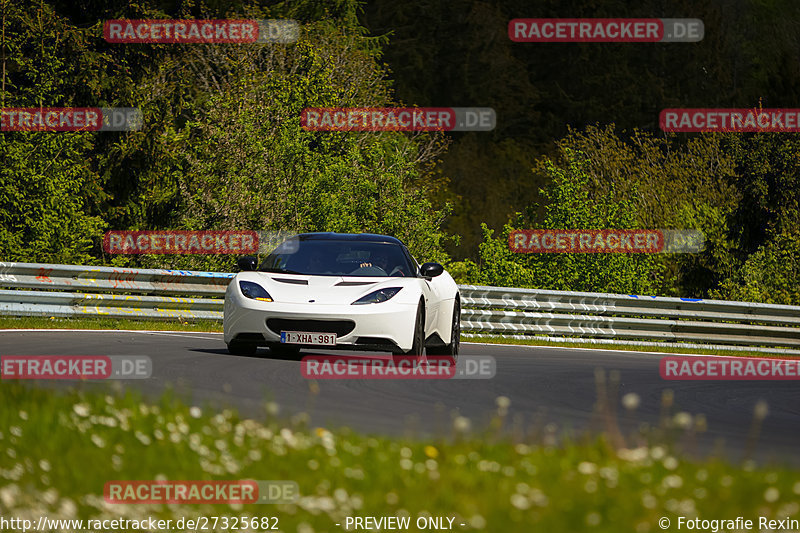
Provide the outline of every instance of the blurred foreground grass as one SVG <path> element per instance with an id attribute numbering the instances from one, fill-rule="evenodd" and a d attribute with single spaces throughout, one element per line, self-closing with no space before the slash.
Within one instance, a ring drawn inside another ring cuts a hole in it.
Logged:
<path id="1" fill-rule="evenodd" d="M 469 420 L 456 416 L 445 437 L 427 441 L 383 438 L 308 426 L 303 416 L 282 420 L 274 403 L 265 404 L 263 420 L 242 419 L 232 410 L 216 411 L 189 405 L 169 393 L 155 404 L 120 386 L 106 392 L 74 390 L 59 392 L 5 380 L 0 387 L 0 515 L 34 519 L 44 514 L 51 518 L 174 518 L 200 516 L 278 516 L 281 530 L 301 533 L 343 531 L 338 525 L 347 516 L 409 515 L 413 522 L 422 515 L 455 517 L 455 529 L 495 532 L 662 531 L 657 521 L 664 516 L 673 521 L 670 530 L 677 530 L 676 516 L 715 518 L 798 517 L 800 486 L 796 471 L 786 467 L 728 463 L 719 458 L 686 460 L 675 443 L 691 441 L 703 421 L 686 413 L 670 414 L 654 432 L 623 437 L 616 428 L 612 409 L 599 400 L 599 420 L 608 428 L 603 434 L 566 440 L 550 425 L 523 433 L 507 430 L 508 399 L 499 397 L 495 416 L 487 429 L 472 428 Z M 191 479 L 295 480 L 302 496 L 294 505 L 114 505 L 103 502 L 103 487 L 108 480 Z M 623 398 L 623 405 L 633 409 L 635 398 Z"/>

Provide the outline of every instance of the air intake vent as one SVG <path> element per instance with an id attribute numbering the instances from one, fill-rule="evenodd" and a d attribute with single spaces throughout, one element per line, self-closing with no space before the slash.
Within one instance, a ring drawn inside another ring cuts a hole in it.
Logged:
<path id="1" fill-rule="evenodd" d="M 308 281 L 306 280 L 301 279 L 279 278 L 270 278 L 274 281 L 284 283 L 300 285 L 308 285 Z"/>
<path id="2" fill-rule="evenodd" d="M 355 327 L 355 322 L 351 320 L 316 320 L 290 319 L 270 318 L 266 320 L 267 328 L 279 335 L 282 331 L 293 331 L 319 333 L 334 333 L 339 337 L 349 334 Z"/>

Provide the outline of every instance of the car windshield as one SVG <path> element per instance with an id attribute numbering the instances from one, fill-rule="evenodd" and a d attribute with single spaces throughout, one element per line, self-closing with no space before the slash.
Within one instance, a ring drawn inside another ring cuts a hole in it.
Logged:
<path id="1" fill-rule="evenodd" d="M 400 245 L 396 244 L 360 241 L 328 240 L 304 240 L 290 239 L 279 246 L 265 259 L 260 268 L 261 271 L 309 275 L 375 277 L 409 277 L 415 275 L 416 269 L 410 262 Z"/>

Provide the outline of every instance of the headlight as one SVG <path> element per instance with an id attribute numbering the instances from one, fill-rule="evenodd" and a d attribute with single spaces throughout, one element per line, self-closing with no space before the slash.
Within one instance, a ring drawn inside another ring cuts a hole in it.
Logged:
<path id="1" fill-rule="evenodd" d="M 386 288 L 380 289 L 366 295 L 352 303 L 351 305 L 360 305 L 385 302 L 390 299 L 400 291 L 402 287 L 392 287 L 390 288 Z"/>
<path id="2" fill-rule="evenodd" d="M 273 300 L 271 296 L 265 289 L 256 283 L 247 281 L 239 281 L 239 286 L 242 293 L 245 297 L 259 301 L 272 302 Z"/>

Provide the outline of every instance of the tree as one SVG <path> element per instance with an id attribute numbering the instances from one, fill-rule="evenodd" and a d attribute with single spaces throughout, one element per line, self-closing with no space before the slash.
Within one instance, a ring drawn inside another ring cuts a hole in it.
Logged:
<path id="1" fill-rule="evenodd" d="M 92 151 L 95 134 L 84 132 L 24 132 L 0 131 L 0 257 L 8 261 L 90 263 L 95 261 L 90 254 L 93 242 L 101 233 L 103 218 L 90 213 L 92 206 L 102 201 L 103 195 L 97 174 L 92 167 Z M 87 31 L 73 27 L 45 2 L 30 9 L 3 2 L 2 50 L 3 76 L 0 108 L 33 107 L 86 106 L 79 98 L 97 87 L 95 83 L 84 83 L 85 69 L 101 68 L 108 59 L 87 49 Z"/>
<path id="2" fill-rule="evenodd" d="M 484 226 L 485 239 L 480 248 L 481 260 L 476 282 L 481 284 L 577 291 L 610 292 L 638 294 L 656 294 L 661 283 L 659 260 L 650 254 L 578 254 L 540 253 L 521 254 L 512 252 L 508 245 L 508 236 L 513 229 L 530 229 L 531 217 L 518 214 L 516 224 L 507 224 L 499 239 L 492 238 L 492 230 Z M 586 170 L 586 155 L 566 150 L 563 155 L 566 163 L 561 167 L 548 160 L 542 161 L 542 168 L 551 178 L 551 185 L 541 192 L 547 203 L 543 229 L 637 229 L 637 207 L 631 198 L 622 194 L 612 182 L 603 194 L 596 194 L 590 187 L 591 178 Z"/>

